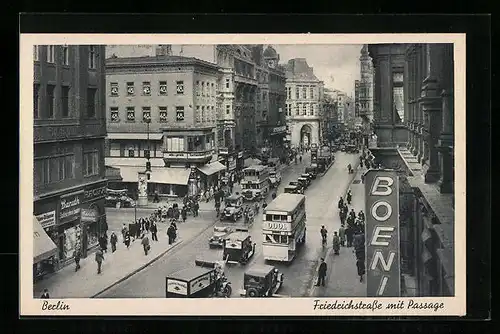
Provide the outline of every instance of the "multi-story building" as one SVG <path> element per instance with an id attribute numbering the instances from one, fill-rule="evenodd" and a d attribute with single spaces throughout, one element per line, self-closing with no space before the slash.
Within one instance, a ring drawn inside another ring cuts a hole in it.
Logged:
<path id="1" fill-rule="evenodd" d="M 286 86 L 287 92 L 286 109 L 288 130 L 290 134 L 290 141 L 292 146 L 308 146 L 312 144 L 320 144 L 320 126 L 324 84 L 314 74 L 313 68 L 308 65 L 305 58 L 290 59 L 286 65 Z"/>
<path id="2" fill-rule="evenodd" d="M 193 58 L 171 55 L 170 46 L 158 46 L 156 56 L 122 58 L 114 57 L 106 59 L 108 139 L 106 165 L 120 168 L 122 184 L 133 192 L 137 191 L 139 176 L 146 171 L 146 162 L 151 165 L 147 187 L 147 194 L 157 193 L 161 196 L 183 196 L 188 193 L 196 193 L 199 189 L 218 182 L 217 173 L 225 168 L 220 164 L 211 164 L 205 167 L 213 158 L 215 150 L 215 130 L 217 119 L 217 85 L 219 81 L 218 67 L 214 64 Z"/>
<path id="3" fill-rule="evenodd" d="M 34 274 L 38 275 L 38 264 L 50 259 L 56 266 L 68 264 L 74 257 L 74 251 L 78 248 L 84 258 L 98 245 L 98 239 L 107 229 L 105 209 L 105 199 L 107 183 L 105 176 L 104 153 L 104 139 L 106 135 L 106 129 L 104 107 L 105 103 L 104 46 L 90 45 L 73 46 L 59 45 L 40 45 L 34 47 L 34 104 L 33 108 L 34 128 L 34 212 L 36 228 L 34 244 Z M 41 236 L 40 233 L 46 233 L 50 238 Z"/>
<path id="4" fill-rule="evenodd" d="M 371 149 L 378 162 L 389 168 L 400 171 L 400 219 L 401 263 L 403 278 L 403 294 L 415 296 L 451 296 L 455 295 L 454 282 L 454 157 L 454 110 L 453 106 L 454 80 L 453 44 L 380 44 L 368 46 L 375 70 L 374 103 L 375 107 L 374 126 L 381 148 Z"/>
<path id="5" fill-rule="evenodd" d="M 282 157 L 284 153 L 283 143 L 286 132 L 285 103 L 285 88 L 286 78 L 284 68 L 279 65 L 279 55 L 273 47 L 269 45 L 264 51 L 262 45 L 252 46 L 253 58 L 256 64 L 258 86 L 256 104 L 257 147 L 266 155 L 277 157 Z"/>

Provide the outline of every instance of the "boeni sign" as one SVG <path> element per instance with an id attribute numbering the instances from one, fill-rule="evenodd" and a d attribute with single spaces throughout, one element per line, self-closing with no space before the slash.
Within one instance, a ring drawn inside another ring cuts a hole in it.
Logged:
<path id="1" fill-rule="evenodd" d="M 400 253 L 399 230 L 399 188 L 398 177 L 395 171 L 391 170 L 370 170 L 365 174 L 366 214 L 365 234 L 366 244 L 366 251 L 367 297 L 396 297 L 400 296 Z"/>

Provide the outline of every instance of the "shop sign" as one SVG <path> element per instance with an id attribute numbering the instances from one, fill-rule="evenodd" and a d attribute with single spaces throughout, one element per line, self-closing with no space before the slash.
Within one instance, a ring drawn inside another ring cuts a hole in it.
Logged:
<path id="1" fill-rule="evenodd" d="M 105 197 L 107 192 L 107 187 L 108 186 L 104 185 L 99 187 L 89 189 L 85 189 L 83 197 L 84 201 L 91 201 L 96 199 L 99 198 Z"/>
<path id="2" fill-rule="evenodd" d="M 272 133 L 274 134 L 285 133 L 287 129 L 286 124 L 285 126 L 275 127 L 272 129 Z"/>
<path id="3" fill-rule="evenodd" d="M 54 226 L 56 223 L 56 212 L 54 209 L 53 211 L 47 212 L 36 216 L 37 219 L 40 223 L 43 228 L 48 228 L 46 227 Z"/>
<path id="4" fill-rule="evenodd" d="M 61 197 L 60 202 L 60 220 L 70 221 L 76 218 L 80 215 L 80 210 L 81 210 L 80 206 L 82 201 L 83 191 L 79 191 L 79 192 L 66 195 Z"/>
<path id="5" fill-rule="evenodd" d="M 167 292 L 169 292 L 183 295 L 187 295 L 188 283 L 183 281 L 175 280 L 176 279 L 167 278 Z"/>
<path id="6" fill-rule="evenodd" d="M 369 170 L 365 175 L 366 209 L 367 213 L 365 226 L 367 239 L 366 249 L 367 269 L 367 297 L 400 297 L 400 254 L 399 231 L 399 189 L 398 178 L 396 172 L 392 170 Z"/>
<path id="7" fill-rule="evenodd" d="M 207 274 L 199 278 L 198 278 L 190 283 L 190 293 L 192 294 L 197 292 L 209 286 L 210 284 L 210 273 L 207 273 Z"/>
<path id="8" fill-rule="evenodd" d="M 234 160 L 230 161 L 229 162 L 229 169 L 230 171 L 236 169 L 236 161 Z"/>
<path id="9" fill-rule="evenodd" d="M 84 222 L 97 222 L 99 217 L 99 213 L 94 209 L 81 209 L 81 221 Z"/>

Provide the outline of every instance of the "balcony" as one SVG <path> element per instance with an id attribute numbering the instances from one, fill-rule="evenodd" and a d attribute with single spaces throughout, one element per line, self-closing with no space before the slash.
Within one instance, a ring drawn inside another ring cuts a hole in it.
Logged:
<path id="1" fill-rule="evenodd" d="M 173 152 L 163 151 L 163 159 L 166 163 L 179 162 L 200 163 L 204 163 L 209 162 L 212 158 L 213 153 L 214 155 L 214 150 L 210 149 L 211 150 L 197 151 L 189 151 Z"/>

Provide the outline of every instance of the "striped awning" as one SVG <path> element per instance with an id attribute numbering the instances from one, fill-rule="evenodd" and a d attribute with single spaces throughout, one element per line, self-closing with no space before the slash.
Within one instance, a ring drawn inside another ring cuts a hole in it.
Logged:
<path id="1" fill-rule="evenodd" d="M 150 180 L 147 182 L 165 184 L 187 185 L 190 173 L 190 169 L 183 168 L 163 167 L 153 168 L 150 175 Z M 138 182 L 138 172 L 145 172 L 145 167 L 120 166 L 120 172 L 123 182 Z"/>
<path id="2" fill-rule="evenodd" d="M 36 217 L 33 217 L 33 235 L 34 239 L 33 250 L 33 255 L 34 263 L 37 263 L 50 257 L 57 254 L 58 249 L 54 242 L 50 238 L 45 231 Z"/>
<path id="3" fill-rule="evenodd" d="M 226 169 L 226 166 L 225 166 L 221 163 L 217 161 L 202 166 L 197 168 L 202 172 L 202 173 L 208 176 L 212 175 L 216 173 Z"/>

